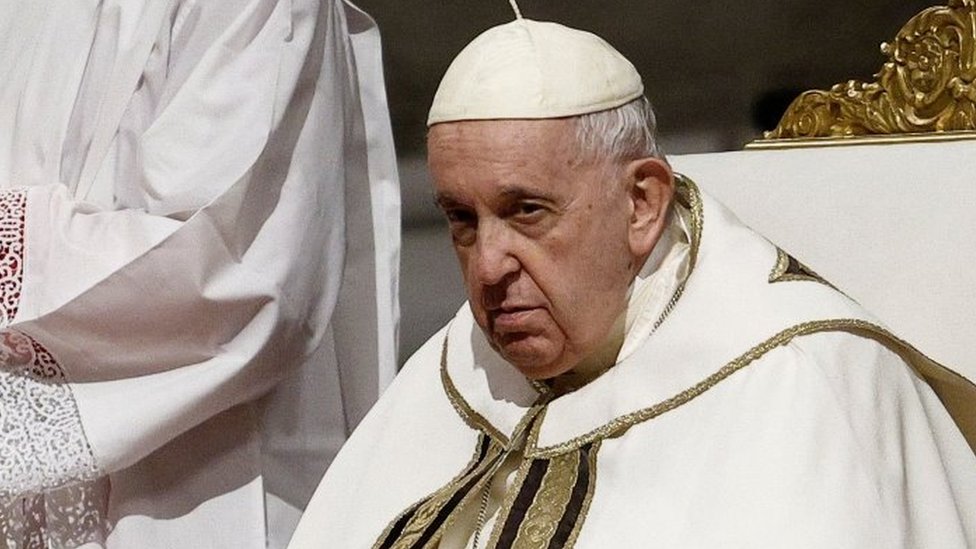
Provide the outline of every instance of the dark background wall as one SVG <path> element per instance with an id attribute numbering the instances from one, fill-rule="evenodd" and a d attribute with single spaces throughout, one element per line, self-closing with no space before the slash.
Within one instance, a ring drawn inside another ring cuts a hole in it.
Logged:
<path id="1" fill-rule="evenodd" d="M 911 16 L 937 1 L 922 0 L 520 0 L 521 11 L 528 18 L 550 20 L 598 33 L 627 56 L 644 76 L 648 94 L 657 109 L 665 142 L 672 135 L 680 150 L 684 136 L 690 133 L 721 134 L 716 144 L 724 149 L 738 148 L 756 133 L 752 112 L 754 104 L 764 95 L 784 90 L 823 88 L 852 78 L 870 79 L 884 61 L 878 47 L 882 41 L 890 40 Z M 426 112 L 440 76 L 454 55 L 477 34 L 491 26 L 514 19 L 507 0 L 360 0 L 359 4 L 374 16 L 382 31 L 391 108 L 399 148 L 404 155 L 422 150 Z"/>

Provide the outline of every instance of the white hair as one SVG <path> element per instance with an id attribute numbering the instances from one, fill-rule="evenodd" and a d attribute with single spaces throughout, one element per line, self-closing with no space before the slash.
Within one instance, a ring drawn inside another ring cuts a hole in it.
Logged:
<path id="1" fill-rule="evenodd" d="M 657 142 L 656 129 L 656 117 L 649 101 L 645 96 L 641 97 L 615 108 L 577 116 L 576 135 L 582 157 L 592 160 L 599 160 L 603 159 L 621 162 L 647 157 L 665 158 Z"/>

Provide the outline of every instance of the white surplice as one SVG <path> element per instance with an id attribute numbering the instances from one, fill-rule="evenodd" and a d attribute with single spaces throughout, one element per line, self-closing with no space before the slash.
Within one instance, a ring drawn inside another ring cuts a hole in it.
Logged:
<path id="1" fill-rule="evenodd" d="M 367 15 L 339 0 L 169 0 L 54 2 L 0 1 L 0 441 L 0 547 L 283 547 L 317 481 L 349 434 L 394 374 L 399 218 L 398 184 L 382 80 L 378 34 Z"/>
<path id="2" fill-rule="evenodd" d="M 309 505 L 289 548 L 471 548 L 513 549 L 544 548 L 865 548 L 965 549 L 976 545 L 976 386 L 931 361 L 887 331 L 866 311 L 783 251 L 740 223 L 730 212 L 682 178 L 678 221 L 686 221 L 688 246 L 674 238 L 663 241 L 653 275 L 635 282 L 628 313 L 629 330 L 616 365 L 577 390 L 559 396 L 525 378 L 491 349 L 467 306 L 411 358 L 394 382 L 340 452 Z"/>

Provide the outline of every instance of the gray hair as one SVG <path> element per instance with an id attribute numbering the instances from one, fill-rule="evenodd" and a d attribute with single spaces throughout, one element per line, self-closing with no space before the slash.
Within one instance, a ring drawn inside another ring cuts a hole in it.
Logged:
<path id="1" fill-rule="evenodd" d="M 576 135 L 582 157 L 591 160 L 607 159 L 622 162 L 647 157 L 665 158 L 664 154 L 657 142 L 656 129 L 656 117 L 649 101 L 644 95 L 618 107 L 576 117 Z"/>

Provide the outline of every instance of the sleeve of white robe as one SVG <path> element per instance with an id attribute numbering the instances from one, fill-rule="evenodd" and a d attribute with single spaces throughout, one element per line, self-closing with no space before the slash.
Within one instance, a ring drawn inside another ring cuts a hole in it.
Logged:
<path id="1" fill-rule="evenodd" d="M 124 468 L 207 418 L 267 391 L 317 347 L 327 329 L 338 296 L 346 250 L 344 207 L 348 186 L 369 186 L 363 119 L 355 79 L 355 66 L 340 2 L 250 0 L 219 8 L 196 2 L 146 2 L 145 13 L 117 17 L 116 26 L 164 24 L 145 55 L 110 65 L 108 87 L 127 81 L 126 62 L 138 67 L 135 93 L 124 101 L 117 126 L 94 119 L 94 136 L 74 180 L 19 189 L 14 182 L 4 182 L 2 224 L 3 304 L 7 322 L 0 345 L 0 495 L 8 496 L 54 488 Z M 74 199 L 87 185 L 122 176 L 116 193 L 126 210 L 104 210 Z M 124 55 L 140 51 L 140 44 L 130 44 Z M 192 63 L 180 64 L 179 51 L 184 51 Z M 112 2 L 99 15 L 112 18 Z M 99 115 L 112 117 L 111 103 Z M 98 133 L 105 124 L 116 131 Z M 139 109 L 140 100 L 154 107 Z"/>

